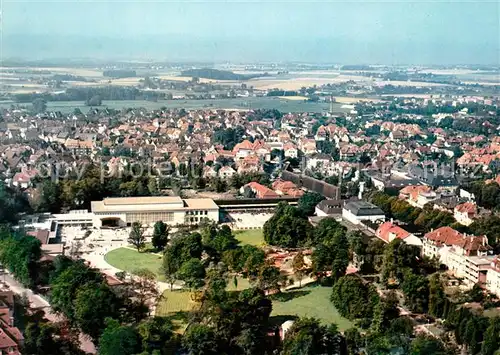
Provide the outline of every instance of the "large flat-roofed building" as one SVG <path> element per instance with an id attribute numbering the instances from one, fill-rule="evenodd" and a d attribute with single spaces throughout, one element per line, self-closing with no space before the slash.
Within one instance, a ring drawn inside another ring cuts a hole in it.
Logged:
<path id="1" fill-rule="evenodd" d="M 145 225 L 151 225 L 160 220 L 170 225 L 186 224 L 197 223 L 205 219 L 217 222 L 219 221 L 219 208 L 212 199 L 203 198 L 195 199 L 182 199 L 179 197 L 160 197 L 136 197 L 106 198 L 101 201 L 91 201 L 91 210 L 94 215 L 93 224 L 94 227 L 108 226 L 128 226 L 135 222 L 139 222 Z"/>
<path id="2" fill-rule="evenodd" d="M 362 221 L 367 220 L 374 222 L 378 220 L 385 221 L 385 214 L 380 208 L 373 204 L 365 201 L 359 200 L 361 201 L 354 201 L 346 203 L 342 210 L 342 218 L 356 225 Z"/>

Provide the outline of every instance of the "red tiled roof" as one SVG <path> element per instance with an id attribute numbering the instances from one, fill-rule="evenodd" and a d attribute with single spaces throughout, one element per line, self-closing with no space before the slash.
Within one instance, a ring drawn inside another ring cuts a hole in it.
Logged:
<path id="1" fill-rule="evenodd" d="M 380 239 L 381 239 L 387 243 L 391 242 L 390 237 L 392 235 L 396 238 L 400 239 L 404 239 L 411 235 L 410 234 L 410 233 L 404 229 L 396 225 L 391 222 L 385 222 L 379 226 L 376 232 L 376 236 Z"/>
<path id="2" fill-rule="evenodd" d="M 273 198 L 278 197 L 278 194 L 272 190 L 267 187 L 256 182 L 251 182 L 244 186 L 246 186 L 250 187 L 253 191 L 255 191 L 257 197 L 260 198 Z"/>
<path id="3" fill-rule="evenodd" d="M 290 181 L 286 181 L 281 179 L 279 179 L 274 182 L 273 181 L 272 188 L 276 191 L 282 191 L 283 193 L 287 193 L 287 191 L 292 189 L 296 189 L 297 187 L 294 183 Z"/>
<path id="4" fill-rule="evenodd" d="M 426 234 L 425 234 L 424 238 L 433 241 L 436 245 L 458 246 L 469 252 L 472 251 L 484 251 L 492 249 L 486 242 L 486 236 L 479 237 L 475 236 L 464 235 L 452 228 L 445 226 L 447 227 L 442 227 L 435 230 Z"/>
<path id="5" fill-rule="evenodd" d="M 455 207 L 455 211 L 463 213 L 472 214 L 476 214 L 477 212 L 477 207 L 475 203 L 470 202 L 466 202 L 461 204 L 460 204 Z"/>
<path id="6" fill-rule="evenodd" d="M 11 339 L 3 329 L 0 329 L 0 349 L 5 349 L 11 347 L 17 348 L 18 345 L 17 344 L 13 339 Z"/>
<path id="7" fill-rule="evenodd" d="M 26 232 L 28 233 L 27 234 L 34 237 L 39 240 L 42 244 L 48 244 L 49 234 L 49 230 L 43 229 L 36 229 L 38 230 Z"/>
<path id="8" fill-rule="evenodd" d="M 424 192 L 428 192 L 432 189 L 428 186 L 420 185 L 409 185 L 400 190 L 400 195 L 409 195 L 409 197 L 412 201 L 416 201 L 418 199 L 418 195 Z"/>
<path id="9" fill-rule="evenodd" d="M 446 226 L 447 227 L 442 227 L 435 230 L 424 235 L 424 237 L 437 243 L 443 245 L 458 245 L 462 242 L 464 237 L 461 233 L 454 229 Z"/>

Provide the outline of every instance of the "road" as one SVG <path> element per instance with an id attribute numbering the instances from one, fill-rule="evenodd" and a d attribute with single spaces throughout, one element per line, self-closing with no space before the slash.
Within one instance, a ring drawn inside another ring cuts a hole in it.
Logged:
<path id="1" fill-rule="evenodd" d="M 57 315 L 52 309 L 49 302 L 48 302 L 42 297 L 36 294 L 31 290 L 25 287 L 18 282 L 7 272 L 3 272 L 1 275 L 1 280 L 15 293 L 19 295 L 25 294 L 30 302 L 30 308 L 33 308 L 43 310 L 45 313 L 45 317 L 51 322 L 56 322 L 61 321 L 61 316 Z M 82 332 L 79 335 L 80 349 L 88 353 L 93 354 L 97 353 L 96 349 L 93 343 Z"/>

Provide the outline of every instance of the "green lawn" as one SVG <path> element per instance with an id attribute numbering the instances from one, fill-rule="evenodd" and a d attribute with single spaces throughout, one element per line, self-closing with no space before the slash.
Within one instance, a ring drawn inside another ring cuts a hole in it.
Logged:
<path id="1" fill-rule="evenodd" d="M 226 290 L 229 291 L 241 291 L 247 289 L 251 287 L 249 280 L 238 276 L 237 279 L 237 283 L 235 286 L 234 279 L 235 278 L 230 277 L 227 281 L 227 285 Z"/>
<path id="2" fill-rule="evenodd" d="M 156 315 L 161 316 L 168 316 L 180 312 L 188 312 L 194 309 L 196 302 L 192 298 L 193 293 L 191 291 L 181 290 L 165 290 L 162 296 L 158 302 L 156 310 Z"/>
<path id="3" fill-rule="evenodd" d="M 262 229 L 250 229 L 252 230 L 235 231 L 234 234 L 236 239 L 239 240 L 241 245 L 243 245 L 247 244 L 257 246 L 261 246 L 265 243 Z"/>
<path id="4" fill-rule="evenodd" d="M 158 280 L 163 281 L 165 280 L 160 270 L 162 263 L 162 256 L 146 252 L 139 253 L 135 250 L 122 247 L 108 252 L 104 257 L 107 263 L 116 268 L 132 273 L 138 269 L 147 269 L 152 271 L 156 275 Z"/>
<path id="5" fill-rule="evenodd" d="M 336 323 L 339 330 L 343 331 L 353 327 L 353 323 L 347 319 L 343 318 L 338 312 L 330 301 L 331 287 L 313 286 L 308 286 L 303 288 L 285 292 L 279 295 L 271 296 L 273 300 L 273 310 L 271 316 L 281 316 L 284 318 L 288 317 L 293 318 L 294 316 L 305 317 L 315 317 L 325 324 Z"/>
<path id="6" fill-rule="evenodd" d="M 171 319 L 177 333 L 183 334 L 188 324 L 191 311 L 195 309 L 197 304 L 192 298 L 194 294 L 193 292 L 182 290 L 165 290 L 157 304 L 155 314 L 156 316 L 167 317 Z"/>

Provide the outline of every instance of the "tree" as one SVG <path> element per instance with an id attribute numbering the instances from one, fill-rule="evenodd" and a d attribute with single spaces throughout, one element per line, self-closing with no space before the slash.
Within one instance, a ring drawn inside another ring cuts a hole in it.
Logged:
<path id="1" fill-rule="evenodd" d="M 133 222 L 131 231 L 129 235 L 128 242 L 136 247 L 138 252 L 145 246 L 145 239 L 146 241 L 144 234 L 145 231 L 140 222 Z"/>
<path id="2" fill-rule="evenodd" d="M 295 276 L 299 281 L 299 287 L 301 287 L 301 282 L 304 275 L 304 269 L 306 265 L 304 260 L 304 256 L 302 252 L 301 251 L 295 255 L 292 262 L 292 265 Z"/>
<path id="3" fill-rule="evenodd" d="M 319 222 L 317 226 L 314 230 L 313 239 L 315 245 L 324 244 L 331 244 L 336 235 L 341 234 L 346 234 L 348 230 L 333 218 L 324 218 Z"/>
<path id="4" fill-rule="evenodd" d="M 181 265 L 192 258 L 200 259 L 203 251 L 202 238 L 199 233 L 190 233 L 192 234 L 181 235 L 172 239 L 172 241 L 166 248 L 164 252 L 162 269 L 169 283 L 172 285 L 177 276 L 177 271 L 180 269 Z"/>
<path id="5" fill-rule="evenodd" d="M 390 334 L 400 334 L 406 337 L 412 337 L 413 335 L 414 325 L 415 325 L 413 320 L 409 317 L 407 316 L 403 316 L 405 317 L 400 317 L 392 320 L 390 323 L 390 328 L 388 332 Z"/>
<path id="6" fill-rule="evenodd" d="M 170 319 L 162 317 L 153 317 L 143 321 L 138 325 L 137 330 L 142 340 L 142 347 L 144 351 L 151 352 L 155 350 L 166 351 L 170 350 L 169 353 L 173 353 L 172 349 L 176 347 L 177 339 L 173 331 L 174 327 Z"/>
<path id="7" fill-rule="evenodd" d="M 164 222 L 160 221 L 159 221 L 155 223 L 153 232 L 152 241 L 153 246 L 155 249 L 160 251 L 164 249 L 167 244 L 169 235 L 170 229 Z"/>
<path id="8" fill-rule="evenodd" d="M 399 317 L 399 311 L 398 307 L 399 303 L 396 293 L 394 291 L 390 291 L 385 297 L 386 298 L 381 298 L 375 307 L 371 327 L 373 331 L 380 334 L 389 331 L 390 329 L 391 322 Z"/>
<path id="9" fill-rule="evenodd" d="M 281 274 L 280 270 L 276 267 L 271 265 L 264 265 L 261 269 L 258 276 L 258 287 L 266 291 L 275 291 L 280 292 L 282 286 L 286 285 L 287 277 Z"/>
<path id="10" fill-rule="evenodd" d="M 104 284 L 97 286 L 88 283 L 87 285 L 78 289 L 74 303 L 75 322 L 83 332 L 87 334 L 96 342 L 106 326 L 105 319 L 109 317 L 117 317 L 118 315 L 119 301 L 113 292 Z"/>
<path id="11" fill-rule="evenodd" d="M 46 111 L 47 107 L 47 103 L 45 99 L 41 98 L 36 98 L 32 103 L 34 112 L 37 113 L 42 113 Z"/>
<path id="12" fill-rule="evenodd" d="M 314 243 L 316 247 L 312 254 L 313 270 L 319 277 L 324 277 L 327 271 L 331 271 L 331 278 L 333 282 L 337 281 L 340 277 L 344 276 L 349 262 L 349 244 L 346 235 L 346 229 L 332 218 L 328 218 L 321 220 L 314 232 Z"/>
<path id="13" fill-rule="evenodd" d="M 31 322 L 27 324 L 24 333 L 24 344 L 23 353 L 29 354 L 48 355 L 59 353 L 60 349 L 55 339 L 56 331 L 54 326 L 47 322 Z"/>
<path id="14" fill-rule="evenodd" d="M 141 307 L 146 308 L 148 301 L 152 301 L 153 304 L 155 304 L 160 294 L 159 290 L 157 286 L 156 277 L 154 273 L 151 270 L 143 268 L 145 269 L 139 269 L 134 271 L 134 276 L 131 287 L 132 286 L 135 292 L 135 297 Z"/>
<path id="15" fill-rule="evenodd" d="M 38 278 L 39 272 L 39 260 L 41 256 L 41 244 L 39 240 L 31 236 L 27 236 L 22 234 L 14 234 L 6 233 L 5 237 L 0 242 L 0 261 L 14 276 L 14 277 L 24 285 L 30 287 L 35 287 L 35 283 Z"/>
<path id="16" fill-rule="evenodd" d="M 215 333 L 212 329 L 205 325 L 199 324 L 192 324 L 187 330 L 183 338 L 182 343 L 183 346 L 189 355 L 215 355 L 219 354 L 218 348 L 218 344 Z"/>
<path id="17" fill-rule="evenodd" d="M 495 318 L 490 318 L 488 327 L 485 332 L 484 337 L 483 343 L 481 349 L 481 355 L 494 355 L 500 348 L 500 317 L 493 317 Z"/>
<path id="18" fill-rule="evenodd" d="M 355 275 L 347 275 L 340 278 L 333 287 L 331 298 L 332 302 L 342 316 L 352 320 L 356 319 L 369 318 L 372 316 L 373 308 L 378 301 L 378 297 L 376 292 L 372 286 L 365 285 L 361 278 Z"/>
<path id="19" fill-rule="evenodd" d="M 412 270 L 418 270 L 418 261 L 420 253 L 418 247 L 405 243 L 403 240 L 396 238 L 387 245 L 384 251 L 382 269 L 382 279 L 385 283 L 398 281 L 399 282 L 403 281 L 405 268 L 409 268 Z"/>
<path id="20" fill-rule="evenodd" d="M 231 229 L 226 225 L 219 227 L 216 223 L 211 223 L 206 226 L 203 230 L 202 234 L 203 242 L 205 249 L 210 256 L 217 261 L 218 261 L 223 253 L 228 250 L 235 249 L 239 243 L 232 233 Z"/>
<path id="21" fill-rule="evenodd" d="M 185 282 L 186 286 L 192 289 L 196 289 L 202 287 L 204 284 L 204 280 L 206 273 L 205 269 L 203 265 L 199 259 L 193 258 L 182 264 L 177 274 L 177 278 Z"/>
<path id="22" fill-rule="evenodd" d="M 141 344 L 138 333 L 133 327 L 120 325 L 118 321 L 110 318 L 106 319 L 106 326 L 99 340 L 99 355 L 133 355 L 139 353 L 141 350 Z"/>
<path id="23" fill-rule="evenodd" d="M 229 267 L 232 272 L 241 273 L 246 277 L 253 279 L 257 276 L 261 268 L 265 263 L 265 254 L 263 250 L 251 245 L 244 245 L 243 247 L 234 249 L 226 250 L 222 256 L 222 261 Z"/>
<path id="24" fill-rule="evenodd" d="M 410 269 L 406 269 L 404 276 L 404 280 L 401 287 L 405 296 L 405 302 L 408 307 L 413 311 L 422 313 L 427 311 L 428 307 L 429 293 L 429 282 L 425 276 L 419 275 L 413 273 Z"/>
<path id="25" fill-rule="evenodd" d="M 311 225 L 305 216 L 295 207 L 287 205 L 286 203 L 280 202 L 277 207 L 275 213 L 264 225 L 263 232 L 265 241 L 269 244 L 287 248 L 294 248 L 311 244 L 311 239 L 313 230 Z"/>
<path id="26" fill-rule="evenodd" d="M 320 202 L 325 199 L 325 197 L 318 193 L 314 192 L 306 192 L 305 194 L 301 196 L 298 202 L 298 209 L 307 216 L 313 215 L 315 210 L 316 205 Z"/>
<path id="27" fill-rule="evenodd" d="M 440 340 L 430 336 L 422 335 L 418 335 L 411 343 L 411 355 L 426 355 L 430 354 L 437 355 L 446 355 L 447 353 L 445 348 L 443 344 Z"/>
<path id="28" fill-rule="evenodd" d="M 431 275 L 429 279 L 429 314 L 437 318 L 442 318 L 444 314 L 444 310 L 446 302 L 446 297 L 443 286 L 440 279 L 439 274 L 435 273 L 435 274 Z"/>
<path id="29" fill-rule="evenodd" d="M 347 352 L 345 341 L 341 334 L 339 333 L 335 324 L 328 326 L 321 325 L 318 319 L 311 318 L 300 318 L 294 322 L 290 329 L 286 333 L 283 345 L 282 355 L 294 355 L 298 354 L 305 355 L 327 354 L 331 355 L 344 354 Z"/>
<path id="30" fill-rule="evenodd" d="M 102 104 L 102 100 L 101 96 L 97 95 L 95 95 L 90 98 L 91 99 L 86 100 L 85 104 L 88 106 L 101 106 Z"/>
<path id="31" fill-rule="evenodd" d="M 63 313 L 72 324 L 76 323 L 75 305 L 74 300 L 76 299 L 78 291 L 88 285 L 97 288 L 103 283 L 103 277 L 101 273 L 94 269 L 89 268 L 82 262 L 74 262 L 58 274 L 51 282 L 51 293 L 50 302 L 53 309 L 57 312 Z"/>
<path id="32" fill-rule="evenodd" d="M 161 269 L 165 277 L 166 282 L 170 284 L 170 289 L 172 290 L 174 282 L 175 282 L 176 278 L 176 274 L 178 270 L 177 263 L 177 262 L 172 254 L 173 253 L 164 253 L 162 265 Z"/>
<path id="33" fill-rule="evenodd" d="M 61 193 L 62 193 L 60 184 L 51 180 L 45 180 L 41 185 L 40 198 L 34 209 L 38 212 L 45 212 L 60 213 L 62 205 L 61 197 Z"/>

